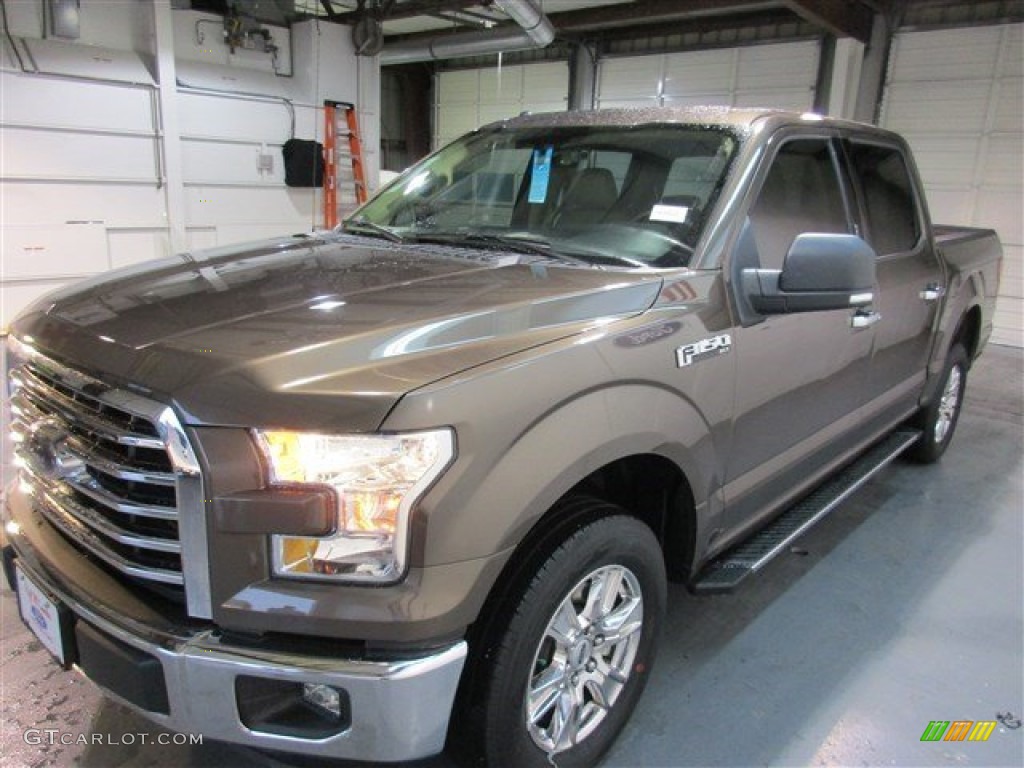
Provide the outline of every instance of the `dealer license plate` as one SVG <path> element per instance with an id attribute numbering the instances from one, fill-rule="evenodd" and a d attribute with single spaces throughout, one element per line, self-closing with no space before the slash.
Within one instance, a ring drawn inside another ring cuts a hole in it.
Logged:
<path id="1" fill-rule="evenodd" d="M 67 615 L 67 610 L 56 600 L 51 598 L 26 575 L 21 568 L 17 567 L 16 572 L 19 607 L 22 619 L 29 627 L 40 641 L 65 667 L 68 663 L 68 637 L 70 630 L 70 621 Z"/>

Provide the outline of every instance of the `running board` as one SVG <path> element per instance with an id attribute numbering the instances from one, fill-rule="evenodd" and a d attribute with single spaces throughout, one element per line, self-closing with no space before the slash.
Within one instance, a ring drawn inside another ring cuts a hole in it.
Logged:
<path id="1" fill-rule="evenodd" d="M 747 576 L 759 570 L 800 536 L 835 508 L 920 438 L 921 431 L 902 428 L 892 433 L 868 450 L 853 462 L 784 512 L 765 527 L 706 565 L 691 586 L 693 592 L 700 594 L 711 594 L 731 591 Z"/>

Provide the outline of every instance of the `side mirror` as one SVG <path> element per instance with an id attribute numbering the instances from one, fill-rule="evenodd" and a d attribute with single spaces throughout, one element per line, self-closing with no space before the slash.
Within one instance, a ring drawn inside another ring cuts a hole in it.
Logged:
<path id="1" fill-rule="evenodd" d="M 752 307 L 763 314 L 831 310 L 864 306 L 872 303 L 875 280 L 875 251 L 861 238 L 856 235 L 805 233 L 795 239 L 785 259 L 782 270 L 760 269 L 743 269 L 742 274 L 742 285 Z"/>

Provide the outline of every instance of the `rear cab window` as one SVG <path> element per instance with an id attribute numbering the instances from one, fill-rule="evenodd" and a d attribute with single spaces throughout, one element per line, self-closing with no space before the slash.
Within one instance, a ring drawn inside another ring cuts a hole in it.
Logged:
<path id="1" fill-rule="evenodd" d="M 922 235 L 923 229 L 908 165 L 903 153 L 898 147 L 854 138 L 846 143 L 850 166 L 861 199 L 865 228 L 864 237 L 880 256 L 911 251 L 916 247 Z"/>

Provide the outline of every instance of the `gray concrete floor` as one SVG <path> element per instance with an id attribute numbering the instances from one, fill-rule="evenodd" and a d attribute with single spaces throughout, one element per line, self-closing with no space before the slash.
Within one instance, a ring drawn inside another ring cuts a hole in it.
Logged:
<path id="1" fill-rule="evenodd" d="M 634 716 L 603 765 L 622 766 L 890 765 L 907 766 L 1024 766 L 1024 730 L 999 726 L 987 742 L 920 742 L 930 720 L 994 720 L 999 712 L 1024 712 L 1024 530 L 1024 356 L 1021 351 L 991 346 L 971 373 L 966 405 L 953 444 L 940 464 L 925 467 L 899 463 L 887 469 L 780 558 L 730 596 L 697 598 L 673 586 L 665 636 L 653 678 Z M 14 596 L 5 588 L 0 596 L 1 765 L 8 766 L 282 766 L 275 758 L 221 744 L 187 747 L 153 744 L 163 731 L 101 696 L 92 685 L 73 674 L 60 672 L 19 621 Z M 23 735 L 32 728 L 103 738 L 103 744 L 28 744 Z M 442 757 L 420 763 L 421 768 L 445 768 L 449 763 Z"/>

